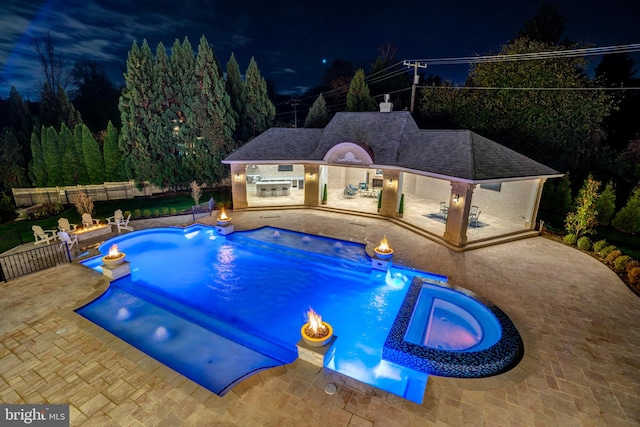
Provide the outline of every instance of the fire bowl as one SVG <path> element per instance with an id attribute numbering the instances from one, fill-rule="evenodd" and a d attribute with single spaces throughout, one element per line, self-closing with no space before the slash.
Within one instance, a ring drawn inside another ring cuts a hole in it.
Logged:
<path id="1" fill-rule="evenodd" d="M 109 266 L 113 266 L 118 265 L 124 262 L 126 254 L 124 253 L 119 253 L 118 255 L 114 256 L 106 256 L 102 257 L 103 264 Z"/>
<path id="2" fill-rule="evenodd" d="M 320 338 L 316 338 L 306 335 L 305 330 L 311 326 L 308 322 L 302 326 L 301 330 L 301 334 L 303 339 L 306 344 L 312 347 L 321 347 L 327 344 L 331 339 L 333 335 L 333 329 L 331 325 L 325 322 L 321 322 L 328 330 L 328 334 L 325 336 Z"/>
<path id="3" fill-rule="evenodd" d="M 383 252 L 378 250 L 378 248 L 374 248 L 374 250 L 375 254 L 378 259 L 385 260 L 391 258 L 393 255 L 393 250 L 391 249 L 387 250 Z"/>
<path id="4" fill-rule="evenodd" d="M 225 226 L 227 225 L 231 222 L 231 218 L 225 219 L 217 218 L 217 224 L 221 226 Z"/>

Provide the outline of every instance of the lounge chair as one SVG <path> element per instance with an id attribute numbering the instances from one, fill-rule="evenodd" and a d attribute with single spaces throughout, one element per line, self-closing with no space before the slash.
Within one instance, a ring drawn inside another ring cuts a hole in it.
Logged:
<path id="1" fill-rule="evenodd" d="M 57 236 L 55 230 L 43 230 L 41 226 L 37 225 L 33 225 L 32 230 L 34 234 L 35 241 L 34 244 L 36 245 L 42 243 L 46 243 L 48 244 L 53 241 L 57 240 Z"/>
<path id="2" fill-rule="evenodd" d="M 90 213 L 85 213 L 82 215 L 82 219 L 83 227 L 91 227 L 91 226 L 100 224 L 100 220 L 98 219 L 93 219 Z"/>
<path id="3" fill-rule="evenodd" d="M 78 244 L 78 236 L 74 234 L 73 239 L 68 233 L 61 231 L 57 233 L 58 237 L 61 241 L 59 249 L 62 250 L 62 248 L 66 245 L 68 249 L 71 249 L 73 246 Z"/>
<path id="4" fill-rule="evenodd" d="M 117 225 L 124 220 L 122 210 L 119 209 L 114 212 L 114 216 L 110 217 L 107 218 L 107 224 L 110 225 Z"/>
<path id="5" fill-rule="evenodd" d="M 76 229 L 78 225 L 74 224 L 70 224 L 68 219 L 66 218 L 59 218 L 58 223 L 58 227 L 59 231 L 65 232 L 68 233 Z"/>
<path id="6" fill-rule="evenodd" d="M 355 186 L 351 184 L 348 184 L 345 188 L 343 194 L 345 198 L 354 198 L 356 195 L 358 191 L 358 188 Z"/>
<path id="7" fill-rule="evenodd" d="M 120 234 L 122 229 L 130 231 L 134 231 L 133 227 L 129 226 L 129 223 L 131 215 L 130 213 L 126 218 L 117 223 L 116 226 L 118 230 L 118 234 L 119 232 Z"/>
<path id="8" fill-rule="evenodd" d="M 477 228 L 479 219 L 479 216 L 481 212 L 478 206 L 472 206 L 470 211 L 469 218 L 469 224 L 470 226 L 473 222 L 474 223 L 474 227 Z"/>

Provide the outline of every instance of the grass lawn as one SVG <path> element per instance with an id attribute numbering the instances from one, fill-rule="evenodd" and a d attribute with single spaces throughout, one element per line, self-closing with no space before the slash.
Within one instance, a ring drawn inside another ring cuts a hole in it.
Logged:
<path id="1" fill-rule="evenodd" d="M 136 209 L 143 211 L 148 209 L 153 213 L 156 209 L 160 211 L 164 208 L 170 209 L 175 208 L 178 213 L 190 213 L 194 203 L 190 192 L 165 194 L 160 196 L 144 197 L 98 202 L 94 203 L 94 217 L 106 223 L 106 218 L 113 216 L 115 211 L 119 209 L 132 212 Z M 72 205 L 60 214 L 49 218 L 37 220 L 10 221 L 0 225 L 0 236 L 18 230 L 24 242 L 35 241 L 31 227 L 39 224 L 44 230 L 57 230 L 58 220 L 61 217 L 67 218 L 71 224 L 81 225 L 81 217 Z M 216 205 L 231 206 L 231 194 L 230 189 L 215 189 L 213 190 L 204 190 L 199 203 L 205 203 L 213 196 Z"/>

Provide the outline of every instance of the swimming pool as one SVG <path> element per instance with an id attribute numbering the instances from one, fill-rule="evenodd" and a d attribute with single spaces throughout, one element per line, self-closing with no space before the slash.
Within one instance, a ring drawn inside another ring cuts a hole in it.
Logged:
<path id="1" fill-rule="evenodd" d="M 218 394 L 224 394 L 231 386 L 257 370 L 292 362 L 297 357 L 296 348 L 305 313 L 310 306 L 332 325 L 337 337 L 327 367 L 364 382 L 416 402 L 422 402 L 428 374 L 382 359 L 383 346 L 413 280 L 417 276 L 443 282 L 447 278 L 429 273 L 394 267 L 387 271 L 374 270 L 362 244 L 308 235 L 270 227 L 218 236 L 214 228 L 196 225 L 184 229 L 172 228 L 137 231 L 105 242 L 99 249 L 104 254 L 114 242 L 126 254 L 131 266 L 131 275 L 115 281 L 99 299 L 77 310 L 80 314 L 167 365 Z M 101 259 L 97 257 L 83 263 L 100 272 Z"/>

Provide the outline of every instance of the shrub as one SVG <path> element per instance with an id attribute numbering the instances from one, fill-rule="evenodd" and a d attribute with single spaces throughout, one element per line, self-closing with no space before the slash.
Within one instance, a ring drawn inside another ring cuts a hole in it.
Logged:
<path id="1" fill-rule="evenodd" d="M 565 228 L 568 234 L 574 234 L 579 237 L 593 233 L 595 228 L 598 224 L 598 213 L 595 206 L 598 198 L 598 190 L 601 184 L 600 182 L 595 180 L 590 174 L 579 191 L 575 201 L 575 207 L 573 211 L 568 213 L 565 220 Z"/>
<path id="2" fill-rule="evenodd" d="M 162 210 L 162 215 L 165 216 L 169 215 L 169 208 L 167 207 L 163 207 Z"/>
<path id="3" fill-rule="evenodd" d="M 608 246 L 608 244 L 606 240 L 599 240 L 593 244 L 593 251 L 597 253 L 600 253 L 602 249 Z"/>
<path id="4" fill-rule="evenodd" d="M 160 215 L 160 209 L 155 209 L 153 212 L 153 214 L 155 217 L 159 217 Z"/>
<path id="5" fill-rule="evenodd" d="M 616 249 L 614 250 L 613 250 L 606 256 L 605 260 L 608 264 L 613 265 L 615 259 L 622 255 L 622 253 L 620 250 Z"/>
<path id="6" fill-rule="evenodd" d="M 198 205 L 202 194 L 202 186 L 197 183 L 196 181 L 192 181 L 190 184 L 192 198 L 193 198 L 195 205 Z"/>
<path id="7" fill-rule="evenodd" d="M 621 255 L 616 258 L 613 263 L 614 269 L 615 271 L 620 272 L 625 271 L 626 269 L 626 265 L 629 261 L 631 259 L 630 256 L 625 255 Z"/>
<path id="8" fill-rule="evenodd" d="M 640 231 L 640 186 L 635 188 L 627 201 L 626 205 L 618 212 L 612 222 L 613 227 L 624 232 L 631 233 Z"/>
<path id="9" fill-rule="evenodd" d="M 563 239 L 563 243 L 567 244 L 572 246 L 576 244 L 577 238 L 575 234 L 570 233 L 570 234 L 565 235 Z"/>
<path id="10" fill-rule="evenodd" d="M 125 219 L 131 215 L 131 211 L 127 211 L 129 210 L 125 211 L 124 211 L 123 215 Z"/>
<path id="11" fill-rule="evenodd" d="M 592 242 L 590 238 L 586 236 L 582 236 L 584 237 L 580 237 L 577 241 L 577 244 L 578 248 L 582 250 L 587 251 L 591 250 L 592 246 Z"/>
<path id="12" fill-rule="evenodd" d="M 614 187 L 613 182 L 609 181 L 606 185 L 604 189 L 599 196 L 595 204 L 595 208 L 598 213 L 598 222 L 603 225 L 609 226 L 615 214 L 615 206 L 616 196 Z"/>
<path id="13" fill-rule="evenodd" d="M 143 212 L 143 216 L 146 217 L 150 217 L 151 215 L 151 210 L 149 209 L 144 209 Z"/>
<path id="14" fill-rule="evenodd" d="M 3 193 L 0 199 L 0 222 L 5 222 L 11 219 L 15 216 L 15 206 L 11 197 Z"/>
<path id="15" fill-rule="evenodd" d="M 617 249 L 615 246 L 611 245 L 609 245 L 602 249 L 599 253 L 601 257 L 605 258 L 613 251 Z"/>
<path id="16" fill-rule="evenodd" d="M 630 259 L 627 263 L 625 267 L 626 272 L 629 273 L 631 269 L 635 268 L 640 267 L 640 262 L 634 259 Z"/>
<path id="17" fill-rule="evenodd" d="M 170 210 L 171 215 L 176 215 L 177 211 L 175 207 L 172 207 Z"/>
<path id="18" fill-rule="evenodd" d="M 135 209 L 133 213 L 133 218 L 140 218 L 142 214 L 140 209 Z"/>
<path id="19" fill-rule="evenodd" d="M 631 269 L 628 273 L 627 277 L 629 282 L 632 286 L 637 288 L 640 287 L 640 267 L 636 267 Z"/>
<path id="20" fill-rule="evenodd" d="M 84 192 L 80 191 L 73 195 L 71 200 L 73 204 L 76 208 L 80 216 L 86 213 L 93 214 L 94 209 L 94 205 L 90 197 Z"/>

